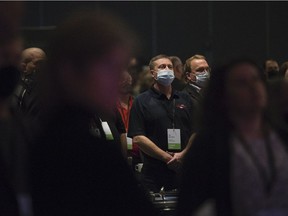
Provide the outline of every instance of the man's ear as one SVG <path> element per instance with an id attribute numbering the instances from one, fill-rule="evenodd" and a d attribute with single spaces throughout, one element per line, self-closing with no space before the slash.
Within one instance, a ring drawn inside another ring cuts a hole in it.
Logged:
<path id="1" fill-rule="evenodd" d="M 150 70 L 151 75 L 154 79 L 155 77 L 155 70 Z"/>
<path id="2" fill-rule="evenodd" d="M 26 66 L 27 64 L 22 62 L 20 65 L 20 68 L 23 73 L 26 73 Z"/>
<path id="3" fill-rule="evenodd" d="M 190 72 L 185 72 L 185 75 L 186 79 L 190 81 L 191 80 L 190 75 L 189 77 Z"/>
<path id="4" fill-rule="evenodd" d="M 186 79 L 189 81 L 196 81 L 196 77 L 193 73 L 189 72 L 185 72 L 186 76 Z"/>

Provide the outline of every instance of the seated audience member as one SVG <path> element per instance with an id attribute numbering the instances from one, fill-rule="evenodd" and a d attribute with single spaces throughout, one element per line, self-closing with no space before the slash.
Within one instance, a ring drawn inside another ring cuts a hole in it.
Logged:
<path id="1" fill-rule="evenodd" d="M 133 138 L 133 143 L 137 144 L 143 154 L 142 182 L 148 191 L 159 192 L 163 186 L 166 190 L 178 189 L 178 179 L 181 172 L 183 158 L 189 148 L 187 144 L 189 138 L 193 131 L 192 125 L 193 123 L 192 115 L 193 109 L 193 103 L 189 96 L 185 93 L 179 92 L 174 90 L 171 85 L 174 78 L 173 66 L 171 61 L 167 55 L 158 55 L 150 60 L 149 66 L 151 74 L 155 82 L 150 89 L 136 97 L 131 109 L 129 122 L 128 137 Z"/>
<path id="2" fill-rule="evenodd" d="M 83 215 L 87 216 L 98 215 L 128 215 L 132 216 L 139 215 L 156 215 L 157 213 L 140 188 L 126 162 L 123 158 L 120 151 L 114 142 L 109 142 L 96 136 L 90 129 L 90 124 L 93 117 L 111 112 L 115 106 L 118 94 L 117 86 L 122 71 L 127 67 L 133 48 L 133 35 L 127 27 L 119 19 L 110 14 L 98 11 L 84 11 L 74 14 L 57 27 L 55 34 L 49 45 L 48 69 L 45 75 L 43 96 L 44 101 L 40 116 L 42 130 L 31 151 L 31 171 L 33 203 L 35 216 L 61 216 L 65 215 L 74 216 Z"/>
<path id="3" fill-rule="evenodd" d="M 270 59 L 269 59 L 265 61 L 264 66 L 264 71 L 266 75 L 267 79 L 267 80 L 271 80 L 279 78 L 279 66 L 276 60 Z"/>
<path id="4" fill-rule="evenodd" d="M 185 82 L 183 80 L 183 75 L 184 73 L 183 68 L 183 64 L 180 58 L 176 56 L 171 56 L 169 57 L 173 65 L 173 69 L 175 77 L 175 78 L 172 83 L 173 90 L 174 89 L 180 91 L 184 89 L 185 85 Z"/>
<path id="5" fill-rule="evenodd" d="M 194 102 L 197 103 L 202 99 L 202 90 L 207 84 L 209 80 L 210 74 L 210 68 L 207 62 L 205 57 L 201 55 L 195 55 L 186 60 L 184 68 L 185 73 L 187 82 L 186 86 L 183 91 L 188 93 Z"/>
<path id="6" fill-rule="evenodd" d="M 263 74 L 258 66 L 251 60 L 237 60 L 217 70 L 213 71 L 205 97 L 202 116 L 202 125 L 194 140 L 184 163 L 184 171 L 178 206 L 178 211 L 177 215 L 182 216 L 191 215 L 197 211 L 202 204 L 209 200 L 215 200 L 217 215 L 241 216 L 270 215 L 288 215 L 288 172 L 287 131 L 282 128 L 276 128 L 265 114 L 267 103 L 267 96 Z"/>

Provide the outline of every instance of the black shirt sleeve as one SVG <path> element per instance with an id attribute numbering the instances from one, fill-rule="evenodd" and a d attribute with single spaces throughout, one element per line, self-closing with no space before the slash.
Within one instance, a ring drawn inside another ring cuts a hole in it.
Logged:
<path id="1" fill-rule="evenodd" d="M 131 108 L 129 121 L 128 136 L 129 137 L 133 138 L 133 137 L 138 135 L 142 135 L 146 136 L 145 129 L 144 119 L 143 108 L 139 99 L 140 98 L 136 98 Z"/>

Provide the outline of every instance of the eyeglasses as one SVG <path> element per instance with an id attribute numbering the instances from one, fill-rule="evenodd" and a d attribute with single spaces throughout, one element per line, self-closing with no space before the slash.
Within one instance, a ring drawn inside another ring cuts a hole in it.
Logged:
<path id="1" fill-rule="evenodd" d="M 168 69 L 172 70 L 173 69 L 173 65 L 171 64 L 162 64 L 160 65 L 156 68 L 161 69 L 166 69 L 164 68 L 168 67 Z"/>
<path id="2" fill-rule="evenodd" d="M 200 67 L 194 70 L 194 71 L 198 73 L 202 73 L 206 71 L 210 73 L 211 72 L 211 68 L 209 67 Z"/>

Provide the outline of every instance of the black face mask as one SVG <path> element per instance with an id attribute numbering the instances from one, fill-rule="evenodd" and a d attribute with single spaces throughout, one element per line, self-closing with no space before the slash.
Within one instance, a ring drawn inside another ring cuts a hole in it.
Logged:
<path id="1" fill-rule="evenodd" d="M 275 79 L 279 78 L 279 71 L 276 70 L 272 70 L 267 72 L 268 78 L 269 79 Z"/>
<path id="2" fill-rule="evenodd" d="M 13 92 L 20 79 L 20 71 L 14 66 L 5 66 L 0 68 L 0 97 L 1 99 L 5 99 L 9 97 Z"/>

